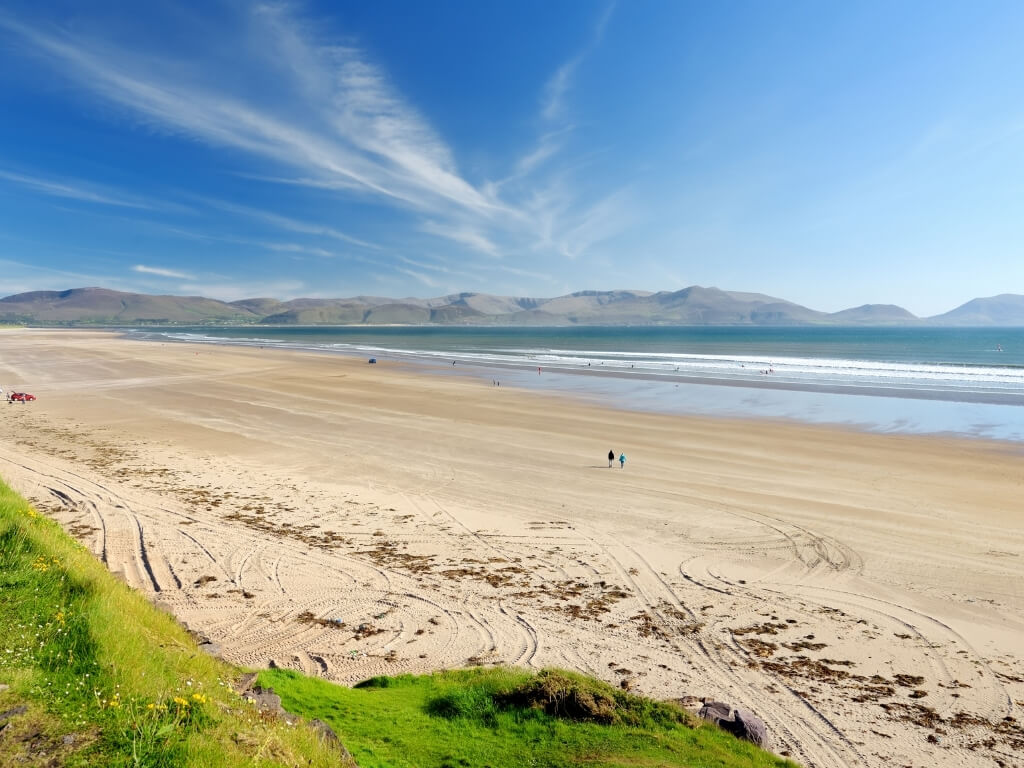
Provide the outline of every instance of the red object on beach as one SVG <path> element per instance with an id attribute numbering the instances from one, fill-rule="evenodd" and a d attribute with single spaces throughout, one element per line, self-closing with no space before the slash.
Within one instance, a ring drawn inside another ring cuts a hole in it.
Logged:
<path id="1" fill-rule="evenodd" d="M 9 397 L 10 402 L 20 402 L 25 403 L 36 400 L 35 396 L 31 394 L 22 392 L 12 392 Z"/>

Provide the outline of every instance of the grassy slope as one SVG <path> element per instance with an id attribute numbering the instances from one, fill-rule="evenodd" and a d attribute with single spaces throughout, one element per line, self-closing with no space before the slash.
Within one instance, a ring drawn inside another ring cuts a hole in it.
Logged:
<path id="1" fill-rule="evenodd" d="M 228 766 L 341 765 L 337 752 L 321 743 L 311 730 L 260 717 L 230 687 L 239 670 L 197 651 L 195 642 L 175 621 L 109 574 L 103 565 L 51 521 L 41 516 L 0 482 L 0 683 L 10 687 L 0 691 L 0 713 L 24 704 L 29 711 L 0 721 L 0 766 L 66 765 L 71 766 Z"/>
<path id="2" fill-rule="evenodd" d="M 337 751 L 321 742 L 311 730 L 258 716 L 230 687 L 241 671 L 199 652 L 193 639 L 172 619 L 112 576 L 92 555 L 0 482 L 0 685 L 0 713 L 24 704 L 29 711 L 0 720 L 0 768 L 11 766 L 344 766 Z M 288 711 L 330 722 L 363 768 L 461 768 L 471 766 L 588 766 L 758 768 L 794 765 L 710 727 L 690 727 L 688 715 L 675 707 L 628 695 L 604 684 L 571 673 L 547 672 L 538 677 L 520 669 L 450 671 L 422 677 L 379 678 L 355 690 L 281 670 L 262 671 L 260 683 L 275 687 Z M 554 682 L 581 695 L 564 699 L 562 716 L 553 716 L 530 703 L 551 703 L 553 690 L 537 686 Z M 564 710 L 582 696 L 597 722 L 574 721 Z"/>
<path id="3" fill-rule="evenodd" d="M 710 726 L 691 726 L 691 717 L 677 707 L 626 694 L 603 683 L 567 672 L 548 670 L 536 676 L 521 669 L 460 670 L 419 677 L 377 678 L 352 689 L 284 670 L 261 671 L 259 684 L 275 688 L 287 710 L 326 720 L 339 733 L 361 768 L 517 768 L 521 766 L 594 766 L 648 768 L 667 766 L 699 766 L 703 768 L 764 768 L 794 765 Z M 570 716 L 573 691 L 602 722 L 575 720 Z M 553 716 L 537 705 L 562 701 L 562 716 Z"/>

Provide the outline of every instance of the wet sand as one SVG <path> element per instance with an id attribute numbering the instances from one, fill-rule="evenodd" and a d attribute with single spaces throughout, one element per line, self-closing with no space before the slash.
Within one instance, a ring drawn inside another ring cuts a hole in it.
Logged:
<path id="1" fill-rule="evenodd" d="M 1024 739 L 1017 720 L 1024 702 L 1024 457 L 1020 444 L 871 434 L 831 428 L 620 411 L 462 376 L 430 376 L 403 366 L 301 352 L 129 341 L 102 332 L 0 331 L 0 385 L 38 395 L 31 405 L 3 405 L 0 476 L 53 515 L 116 571 L 221 646 L 230 661 L 257 667 L 275 663 L 349 684 L 369 676 L 480 664 L 570 667 L 658 697 L 706 696 L 748 706 L 765 717 L 776 749 L 809 766 L 942 766 L 1016 764 Z M 606 467 L 609 448 L 628 455 L 625 469 Z"/>

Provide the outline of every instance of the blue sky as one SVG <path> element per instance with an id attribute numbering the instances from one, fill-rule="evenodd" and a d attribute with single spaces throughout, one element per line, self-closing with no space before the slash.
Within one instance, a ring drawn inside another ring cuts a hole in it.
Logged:
<path id="1" fill-rule="evenodd" d="M 463 290 L 548 297 L 585 289 L 675 290 L 693 284 L 763 292 L 829 311 L 871 302 L 900 304 L 921 316 L 945 311 L 973 297 L 1024 291 L 1024 11 L 1023 3 L 574 1 L 249 3 L 7 2 L 0 6 L 0 295 L 94 285 L 150 293 L 197 294 L 219 298 L 377 295 L 436 296 Z"/>

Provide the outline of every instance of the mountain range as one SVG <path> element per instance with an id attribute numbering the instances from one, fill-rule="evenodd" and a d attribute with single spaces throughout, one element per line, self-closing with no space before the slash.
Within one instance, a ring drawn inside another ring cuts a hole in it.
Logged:
<path id="1" fill-rule="evenodd" d="M 596 325 L 923 326 L 1024 326 L 1024 295 L 1010 294 L 974 299 L 944 314 L 922 319 L 896 305 L 869 304 L 829 314 L 766 295 L 693 286 L 677 291 L 583 291 L 553 298 L 509 297 L 478 293 L 461 293 L 428 299 L 361 296 L 334 299 L 300 298 L 284 301 L 266 297 L 224 302 L 210 298 L 130 293 L 94 287 L 55 291 L 35 291 L 0 298 L 0 323 L 33 325 L 246 324 L 296 325 L 409 324 L 536 326 Z"/>

